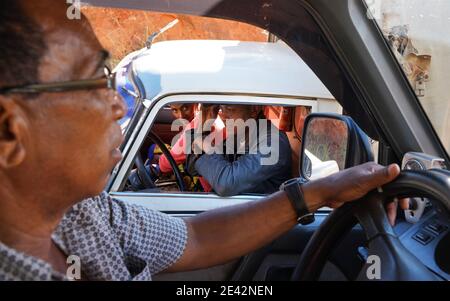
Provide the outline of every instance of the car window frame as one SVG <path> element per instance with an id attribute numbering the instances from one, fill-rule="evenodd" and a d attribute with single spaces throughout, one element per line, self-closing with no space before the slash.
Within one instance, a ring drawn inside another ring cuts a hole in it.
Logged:
<path id="1" fill-rule="evenodd" d="M 164 212 L 172 213 L 181 212 L 180 214 L 191 214 L 225 206 L 259 200 L 266 196 L 260 195 L 254 195 L 248 194 L 229 197 L 222 197 L 212 193 L 178 192 L 125 192 L 121 191 L 125 184 L 127 176 L 133 165 L 134 159 L 136 155 L 139 151 L 149 131 L 152 127 L 160 110 L 173 103 L 188 102 L 219 103 L 235 104 L 260 105 L 309 106 L 312 113 L 317 112 L 319 107 L 319 101 L 336 101 L 329 99 L 321 99 L 306 97 L 283 95 L 273 95 L 226 93 L 184 94 L 180 93 L 163 96 L 152 102 L 148 101 L 149 106 L 141 123 L 133 132 L 134 138 L 128 140 L 124 150 L 123 159 L 115 169 L 111 177 L 109 186 L 107 190 L 111 196 L 124 201 L 146 206 L 146 207 Z M 179 200 L 186 203 L 193 203 L 185 200 L 196 200 L 195 208 L 188 204 L 175 208 L 173 203 L 178 203 Z"/>
<path id="2" fill-rule="evenodd" d="M 313 2 L 309 0 L 302 0 L 306 8 L 322 31 L 324 37 L 328 42 L 347 79 L 356 93 L 358 100 L 372 119 L 377 122 L 377 129 L 380 135 L 381 151 L 388 152 L 389 156 L 380 152 L 380 164 L 400 163 L 404 154 L 411 151 L 422 152 L 444 158 L 448 169 L 450 166 L 450 158 L 426 113 L 420 103 L 399 63 L 375 20 L 368 18 L 369 9 L 364 0 L 351 0 L 334 3 L 330 8 L 326 0 L 317 0 Z M 362 46 L 356 49 L 351 45 L 363 41 Z M 340 27 L 345 27 L 345 31 L 339 31 Z M 339 14 L 339 18 L 334 16 Z M 380 70 L 384 70 L 383 74 Z"/>
<path id="3" fill-rule="evenodd" d="M 157 12 L 195 15 L 233 20 L 246 23 L 266 29 L 281 39 L 296 52 L 315 73 L 328 89 L 369 136 L 379 141 L 384 149 L 388 149 L 389 156 L 379 155 L 383 158 L 392 158 L 391 162 L 380 162 L 384 164 L 395 162 L 399 163 L 406 152 L 413 151 L 424 152 L 444 158 L 447 166 L 450 170 L 450 158 L 422 108 L 412 96 L 413 91 L 399 66 L 392 65 L 392 61 L 398 62 L 393 58 L 389 47 L 373 22 L 367 18 L 367 6 L 363 0 L 330 1 L 326 0 L 280 0 L 274 5 L 262 5 L 259 0 L 242 1 L 231 7 L 227 1 L 195 1 L 186 6 L 186 0 L 172 0 L 170 7 L 157 1 L 143 2 L 107 1 L 109 6 L 133 8 Z M 315 59 L 319 52 L 327 53 L 321 65 Z M 95 5 L 105 5 L 105 1 L 90 0 L 86 1 Z M 379 68 L 388 68 L 387 74 L 380 74 Z M 305 46 L 317 45 L 312 50 L 305 49 Z M 369 79 L 360 80 L 361 76 Z"/>

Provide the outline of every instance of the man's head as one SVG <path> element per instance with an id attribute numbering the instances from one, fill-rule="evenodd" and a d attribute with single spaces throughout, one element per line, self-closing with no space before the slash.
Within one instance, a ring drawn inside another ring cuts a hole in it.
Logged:
<path id="1" fill-rule="evenodd" d="M 173 116 L 177 119 L 184 119 L 190 121 L 194 119 L 198 104 L 171 104 L 170 107 L 172 111 Z"/>
<path id="2" fill-rule="evenodd" d="M 234 120 L 232 121 L 241 120 L 246 121 L 249 119 L 257 119 L 260 112 L 261 112 L 261 107 L 259 106 L 247 105 L 236 105 L 232 104 L 234 105 L 221 105 L 221 109 L 222 113 L 221 117 L 225 120 Z"/>
<path id="3" fill-rule="evenodd" d="M 0 198 L 6 194 L 25 199 L 44 200 L 53 203 L 43 204 L 34 204 L 34 206 L 54 206 L 47 209 L 57 211 L 73 202 L 100 193 L 106 183 L 111 170 L 121 157 L 117 149 L 122 140 L 121 130 L 117 122 L 126 112 L 123 102 L 105 89 L 80 91 L 51 93 L 28 94 L 8 94 L 0 95 L 0 180 L 2 184 L 0 191 Z M 66 15 L 67 7 L 64 1 L 11 1 L 0 1 L 0 88 L 30 84 L 46 83 L 97 78 L 103 75 L 105 60 L 105 53 L 92 31 L 91 27 L 84 17 L 80 20 L 69 20 Z M 54 203 L 56 199 L 61 199 L 60 203 Z"/>
<path id="4" fill-rule="evenodd" d="M 203 123 L 209 120 L 215 120 L 218 116 L 220 108 L 220 105 L 216 104 L 205 103 L 201 104 L 201 111 Z"/>

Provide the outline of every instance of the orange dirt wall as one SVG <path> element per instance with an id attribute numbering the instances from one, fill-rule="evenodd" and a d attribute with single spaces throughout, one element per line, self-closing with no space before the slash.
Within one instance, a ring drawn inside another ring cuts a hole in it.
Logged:
<path id="1" fill-rule="evenodd" d="M 90 22 L 102 45 L 109 50 L 112 56 L 113 62 L 117 62 L 127 54 L 133 51 L 144 47 L 145 42 L 150 34 L 157 31 L 176 18 L 178 18 L 180 22 L 172 28 L 158 37 L 156 41 L 188 39 L 217 39 L 251 41 L 267 41 L 267 35 L 262 29 L 246 24 L 238 22 L 208 18 L 182 15 L 165 14 L 134 10 L 103 8 L 83 7 L 82 11 L 84 15 Z"/>

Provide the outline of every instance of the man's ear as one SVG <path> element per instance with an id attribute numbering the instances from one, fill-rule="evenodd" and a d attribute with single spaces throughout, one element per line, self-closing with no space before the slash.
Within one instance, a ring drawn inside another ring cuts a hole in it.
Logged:
<path id="1" fill-rule="evenodd" d="M 23 138 L 26 130 L 25 121 L 20 106 L 13 100 L 0 96 L 0 168 L 7 169 L 14 167 L 22 163 L 25 157 L 26 153 L 23 143 Z"/>

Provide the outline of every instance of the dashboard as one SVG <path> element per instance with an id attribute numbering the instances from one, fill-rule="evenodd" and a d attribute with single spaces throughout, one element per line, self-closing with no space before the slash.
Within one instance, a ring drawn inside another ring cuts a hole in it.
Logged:
<path id="1" fill-rule="evenodd" d="M 450 216 L 446 210 L 433 204 L 432 200 L 417 198 L 410 199 L 410 209 L 405 211 L 404 219 L 397 224 L 395 230 L 403 245 L 413 254 L 426 266 L 437 275 L 445 280 L 450 280 Z M 402 169 L 410 170 L 445 169 L 445 163 L 443 159 L 420 153 L 412 153 L 405 154 L 402 164 Z"/>
<path id="2" fill-rule="evenodd" d="M 402 244 L 426 266 L 437 275 L 444 280 L 450 280 L 450 221 L 448 214 L 435 209 L 431 203 L 428 203 L 424 213 L 418 222 L 413 225 L 405 220 L 397 224 L 395 230 Z"/>

